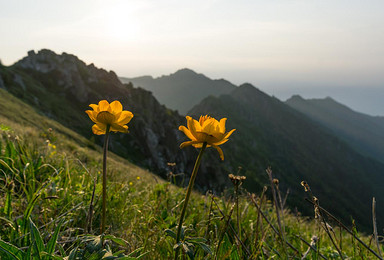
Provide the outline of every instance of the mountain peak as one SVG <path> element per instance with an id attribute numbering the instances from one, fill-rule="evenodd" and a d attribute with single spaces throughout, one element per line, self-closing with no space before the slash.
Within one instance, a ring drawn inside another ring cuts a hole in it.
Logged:
<path id="1" fill-rule="evenodd" d="M 233 90 L 231 94 L 235 96 L 250 96 L 259 95 L 263 95 L 268 96 L 263 92 L 261 91 L 256 87 L 249 83 L 244 83 L 237 88 Z"/>
<path id="2" fill-rule="evenodd" d="M 199 74 L 194 71 L 188 68 L 183 68 L 178 70 L 173 74 L 178 74 L 191 75 L 195 75 Z"/>
<path id="3" fill-rule="evenodd" d="M 249 83 L 243 83 L 243 84 L 239 86 L 239 88 L 246 89 L 256 89 L 256 87 Z"/>
<path id="4" fill-rule="evenodd" d="M 301 102 L 305 101 L 305 99 L 299 95 L 298 94 L 294 94 L 296 95 L 293 95 L 285 101 L 288 103 L 293 102 Z"/>
<path id="5" fill-rule="evenodd" d="M 20 67 L 26 69 L 30 69 L 45 73 L 49 72 L 57 68 L 57 67 L 64 66 L 68 68 L 72 67 L 76 64 L 79 64 L 81 66 L 86 66 L 86 64 L 77 57 L 77 56 L 63 52 L 61 55 L 54 52 L 54 51 L 46 49 L 40 49 L 37 53 L 33 50 L 28 51 L 28 55 L 15 63 L 14 66 Z"/>
<path id="6" fill-rule="evenodd" d="M 55 79 L 57 82 L 57 86 L 64 89 L 68 89 L 70 93 L 76 97 L 79 101 L 83 101 L 87 100 L 88 96 L 92 91 L 89 84 L 101 81 L 101 79 L 109 82 L 108 88 L 112 86 L 119 88 L 124 88 L 117 76 L 113 71 L 108 71 L 98 68 L 93 64 L 88 65 L 78 58 L 77 56 L 63 52 L 62 54 L 58 54 L 53 51 L 47 49 L 43 49 L 36 52 L 32 50 L 28 52 L 28 55 L 22 59 L 16 62 L 13 66 L 18 69 L 25 70 L 29 72 L 33 72 L 42 74 L 46 76 L 45 74 L 51 74 L 55 75 Z"/>
<path id="7" fill-rule="evenodd" d="M 205 98 L 209 96 L 219 96 L 223 94 L 228 94 L 238 87 L 223 79 L 218 80 L 209 78 L 203 74 L 195 72 L 196 71 L 187 68 L 183 68 L 169 75 L 164 75 L 157 78 L 145 78 L 141 77 L 133 78 L 121 78 L 122 82 L 132 82 L 133 85 L 139 86 L 152 92 L 159 101 L 161 103 L 172 109 L 178 110 L 181 114 L 185 114 L 192 108 L 199 103 Z"/>
<path id="8" fill-rule="evenodd" d="M 175 73 L 168 75 L 171 77 L 187 79 L 201 78 L 208 79 L 205 75 L 198 73 L 192 70 L 187 68 L 177 70 Z M 161 78 L 165 77 L 169 77 L 167 76 L 162 76 Z"/>

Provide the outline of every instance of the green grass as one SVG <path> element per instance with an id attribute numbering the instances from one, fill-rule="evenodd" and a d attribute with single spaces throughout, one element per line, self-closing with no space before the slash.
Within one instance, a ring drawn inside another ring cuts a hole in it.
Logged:
<path id="1" fill-rule="evenodd" d="M 35 113 L 33 109 L 9 95 L 0 103 L 0 227 L 0 259 L 102 259 L 171 259 L 174 255 L 175 233 L 186 189 L 175 186 L 172 182 L 160 179 L 156 175 L 138 167 L 111 153 L 108 161 L 107 236 L 99 235 L 101 208 L 101 184 L 100 177 L 102 153 L 101 149 L 79 135 L 57 123 Z M 307 259 L 339 259 L 339 253 L 324 229 L 321 221 L 303 217 L 286 209 L 280 210 L 280 199 L 275 205 L 269 190 L 276 185 L 270 185 L 264 196 L 262 188 L 257 195 L 249 195 L 246 190 L 240 187 L 237 200 L 233 187 L 218 195 L 193 193 L 188 206 L 180 247 L 183 259 L 300 259 L 308 250 Z M 373 255 L 351 235 L 326 218 L 334 231 L 328 231 L 344 258 L 373 259 Z M 364 242 L 376 251 L 373 240 L 367 236 L 356 233 Z M 308 251 L 313 236 L 317 236 L 316 250 Z M 92 219 L 88 212 L 94 213 Z M 1 90 L 1 95 L 8 95 Z M 313 208 L 309 203 L 307 208 Z"/>

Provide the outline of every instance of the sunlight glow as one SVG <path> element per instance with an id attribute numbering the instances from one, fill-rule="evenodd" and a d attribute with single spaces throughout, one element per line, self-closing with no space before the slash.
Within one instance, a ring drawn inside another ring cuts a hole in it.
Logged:
<path id="1" fill-rule="evenodd" d="M 140 30 L 138 20 L 135 16 L 134 12 L 132 12 L 132 8 L 131 4 L 121 3 L 121 4 L 106 9 L 101 11 L 101 19 L 103 19 L 104 31 L 104 35 L 110 38 L 111 41 L 124 42 L 132 41 L 136 40 L 139 34 Z"/>

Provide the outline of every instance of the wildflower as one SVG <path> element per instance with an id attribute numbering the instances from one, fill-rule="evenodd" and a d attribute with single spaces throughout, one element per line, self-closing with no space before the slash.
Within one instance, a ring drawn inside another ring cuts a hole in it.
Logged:
<path id="1" fill-rule="evenodd" d="M 182 226 L 186 211 L 191 192 L 193 188 L 194 184 L 201 161 L 202 156 L 206 147 L 212 147 L 216 148 L 219 153 L 222 160 L 224 160 L 224 156 L 222 150 L 218 146 L 228 141 L 228 137 L 236 130 L 234 129 L 226 133 L 225 128 L 226 118 L 221 119 L 220 122 L 213 118 L 206 115 L 207 116 L 200 116 L 199 121 L 193 120 L 190 116 L 186 116 L 188 129 L 184 126 L 180 126 L 179 130 L 183 132 L 191 141 L 184 142 L 179 146 L 182 148 L 191 145 L 197 148 L 201 148 L 198 156 L 195 163 L 188 186 L 183 206 L 180 217 L 176 235 L 176 245 L 179 245 L 181 234 Z M 178 258 L 179 252 L 179 246 L 175 246 L 175 260 L 179 259 Z"/>
<path id="2" fill-rule="evenodd" d="M 132 186 L 133 186 L 133 182 L 129 182 L 129 185 Z"/>
<path id="3" fill-rule="evenodd" d="M 137 176 L 136 179 L 139 180 L 141 179 L 140 176 Z"/>
<path id="4" fill-rule="evenodd" d="M 109 102 L 105 100 L 101 100 L 98 104 L 99 105 L 93 104 L 88 105 L 94 110 L 89 110 L 85 111 L 93 122 L 95 123 L 92 127 L 93 133 L 97 135 L 101 135 L 105 134 L 103 150 L 102 192 L 102 212 L 100 232 L 102 235 L 105 231 L 106 215 L 107 179 L 107 157 L 109 137 L 109 131 L 128 133 L 128 128 L 127 124 L 129 123 L 133 116 L 133 114 L 129 111 L 123 111 L 123 107 L 119 101 L 114 101 L 109 104 Z"/>
<path id="5" fill-rule="evenodd" d="M 228 137 L 237 129 L 233 129 L 229 132 L 225 132 L 226 130 L 225 125 L 227 118 L 223 118 L 219 121 L 207 115 L 205 116 L 200 116 L 199 122 L 188 115 L 187 118 L 186 116 L 188 129 L 184 126 L 180 126 L 179 130 L 183 132 L 192 141 L 187 141 L 182 143 L 179 148 L 183 148 L 190 145 L 191 145 L 197 148 L 202 148 L 203 144 L 207 142 L 207 147 L 211 146 L 216 149 L 219 153 L 221 159 L 224 160 L 223 150 L 218 146 L 228 141 Z"/>
<path id="6" fill-rule="evenodd" d="M 133 116 L 133 114 L 129 111 L 123 111 L 123 107 L 119 101 L 114 101 L 109 104 L 107 100 L 102 100 L 97 104 L 99 105 L 93 104 L 88 105 L 94 110 L 89 110 L 85 111 L 93 122 L 96 123 L 92 127 L 93 134 L 100 135 L 106 134 L 109 125 L 109 131 L 128 133 L 128 128 L 127 124 L 129 123 Z"/>

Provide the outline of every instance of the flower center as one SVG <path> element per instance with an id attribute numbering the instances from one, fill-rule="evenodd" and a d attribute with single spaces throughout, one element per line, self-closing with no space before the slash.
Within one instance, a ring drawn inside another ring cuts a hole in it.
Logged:
<path id="1" fill-rule="evenodd" d="M 101 123 L 106 125 L 110 125 L 116 121 L 115 116 L 111 113 L 107 111 L 103 111 L 99 113 L 98 112 L 97 118 L 96 116 L 97 121 Z"/>

